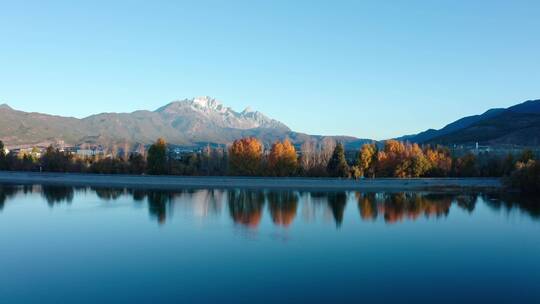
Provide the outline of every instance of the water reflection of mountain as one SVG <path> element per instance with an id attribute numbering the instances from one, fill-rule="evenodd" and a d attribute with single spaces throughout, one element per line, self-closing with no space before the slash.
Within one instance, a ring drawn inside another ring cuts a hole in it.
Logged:
<path id="1" fill-rule="evenodd" d="M 223 208 L 227 208 L 232 222 L 240 226 L 252 229 L 259 226 L 266 210 L 273 224 L 287 228 L 294 222 L 300 211 L 305 221 L 314 221 L 321 217 L 332 220 L 338 228 L 342 225 L 348 200 L 356 202 L 362 221 L 376 221 L 381 220 L 387 223 L 395 223 L 405 221 L 414 221 L 420 218 L 447 218 L 453 204 L 468 213 L 473 213 L 478 201 L 482 201 L 493 210 L 518 210 L 536 219 L 540 219 L 540 199 L 516 195 L 500 194 L 441 194 L 414 192 L 400 193 L 320 192 L 236 190 L 220 190 L 216 189 L 202 190 L 165 191 L 97 187 L 99 188 L 54 186 L 20 186 L 0 185 L 0 210 L 4 209 L 7 201 L 12 200 L 18 193 L 38 195 L 51 207 L 64 203 L 72 203 L 80 195 L 96 195 L 100 200 L 113 202 L 123 197 L 130 199 L 136 204 L 145 203 L 150 217 L 163 224 L 169 218 L 173 217 L 175 213 L 201 219 L 222 214 Z"/>

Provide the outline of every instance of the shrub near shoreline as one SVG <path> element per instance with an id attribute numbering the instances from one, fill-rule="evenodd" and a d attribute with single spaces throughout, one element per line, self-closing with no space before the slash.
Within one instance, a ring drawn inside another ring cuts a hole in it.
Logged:
<path id="1" fill-rule="evenodd" d="M 510 187 L 514 189 L 518 189 L 523 192 L 528 193 L 540 193 L 540 162 L 531 159 L 526 162 L 527 163 L 519 162 L 516 165 L 516 170 L 512 172 L 507 182 Z"/>

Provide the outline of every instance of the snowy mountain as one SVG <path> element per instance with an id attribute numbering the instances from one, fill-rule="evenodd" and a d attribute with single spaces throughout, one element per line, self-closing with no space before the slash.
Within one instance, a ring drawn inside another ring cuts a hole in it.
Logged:
<path id="1" fill-rule="evenodd" d="M 233 110 L 232 108 L 223 106 L 222 103 L 210 97 L 206 96 L 172 102 L 154 111 L 165 117 L 166 119 L 178 122 L 181 118 L 184 123 L 197 119 L 211 125 L 222 128 L 229 128 L 245 130 L 259 128 L 267 128 L 289 130 L 287 126 L 276 120 L 268 118 L 263 114 L 257 111 L 252 111 L 249 107 L 240 113 Z"/>
<path id="2" fill-rule="evenodd" d="M 253 136 L 258 138 L 268 145 L 277 140 L 288 138 L 298 145 L 306 141 L 322 141 L 325 136 L 313 136 L 291 131 L 286 125 L 259 112 L 247 108 L 241 112 L 237 112 L 210 97 L 199 97 L 172 102 L 154 111 L 141 110 L 130 113 L 101 113 L 81 119 L 26 112 L 15 110 L 6 105 L 0 105 L 0 139 L 8 146 L 18 146 L 47 145 L 61 140 L 70 146 L 86 143 L 107 145 L 124 143 L 139 144 L 150 144 L 160 137 L 165 138 L 167 142 L 181 146 L 202 146 L 208 144 L 227 144 L 239 138 Z M 367 141 L 351 137 L 336 137 L 334 138 L 355 149 L 361 144 Z"/>

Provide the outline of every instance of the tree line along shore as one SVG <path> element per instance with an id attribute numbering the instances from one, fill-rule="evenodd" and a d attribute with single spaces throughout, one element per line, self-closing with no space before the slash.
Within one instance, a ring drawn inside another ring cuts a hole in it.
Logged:
<path id="1" fill-rule="evenodd" d="M 307 143 L 303 145 L 300 154 L 289 140 L 277 141 L 266 151 L 263 145 L 257 138 L 249 137 L 236 140 L 227 149 L 207 147 L 199 153 L 192 153 L 179 157 L 173 157 L 164 139 L 160 138 L 143 153 L 132 153 L 128 155 L 98 156 L 89 156 L 81 157 L 49 146 L 39 158 L 29 153 L 24 154 L 6 153 L 2 142 L 0 140 L 0 170 L 15 171 L 66 172 L 112 174 L 140 174 L 163 175 L 204 176 L 262 176 L 285 177 L 333 177 L 349 179 L 388 177 L 403 178 L 432 177 L 503 177 L 507 186 L 527 192 L 540 192 L 540 164 L 532 151 L 526 150 L 517 155 L 509 154 L 504 156 L 492 155 L 488 153 L 453 155 L 448 148 L 441 146 L 433 146 L 389 140 L 380 148 L 374 143 L 364 144 L 352 157 L 346 157 L 344 146 L 340 143 L 333 143 L 318 145 Z"/>

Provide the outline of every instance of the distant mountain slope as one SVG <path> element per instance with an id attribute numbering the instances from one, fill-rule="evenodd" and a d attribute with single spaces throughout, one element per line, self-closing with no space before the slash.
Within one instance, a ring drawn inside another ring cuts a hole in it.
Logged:
<path id="1" fill-rule="evenodd" d="M 47 142 L 59 137 L 68 141 L 74 141 L 80 137 L 84 130 L 79 119 L 67 117 L 56 116 L 37 113 L 29 113 L 15 110 L 6 105 L 0 105 L 0 140 L 4 141 L 7 145 L 12 145 L 28 143 L 34 143 Z"/>
<path id="2" fill-rule="evenodd" d="M 495 145 L 498 144 L 507 144 L 529 146 L 536 146 L 540 145 L 540 114 L 528 113 L 522 113 L 510 111 L 505 111 L 499 115 L 485 120 L 480 121 L 468 127 L 449 134 L 443 135 L 429 140 L 428 143 L 439 144 L 460 144 L 475 143 Z"/>
<path id="3" fill-rule="evenodd" d="M 408 141 L 421 143 L 429 141 L 434 138 L 448 134 L 463 129 L 472 125 L 477 122 L 496 116 L 505 111 L 505 109 L 491 109 L 480 115 L 475 115 L 462 118 L 458 120 L 447 125 L 440 130 L 430 129 L 426 131 L 413 135 L 404 136 L 399 138 L 401 140 L 408 140 Z"/>
<path id="4" fill-rule="evenodd" d="M 452 123 L 439 130 L 435 130 L 431 129 L 415 135 L 401 137 L 400 139 L 421 143 L 446 144 L 465 144 L 470 143 L 493 144 L 540 145 L 540 133 L 538 128 L 540 127 L 540 100 L 530 100 L 523 103 L 504 109 L 491 109 L 480 115 L 471 116 L 463 118 Z"/>
<path id="5" fill-rule="evenodd" d="M 29 113 L 15 110 L 6 105 L 0 105 L 0 139 L 10 146 L 37 145 L 47 145 L 62 139 L 66 144 L 75 145 L 85 143 L 105 145 L 123 143 L 137 143 L 148 144 L 153 142 L 159 137 L 163 137 L 170 143 L 182 146 L 199 146 L 209 144 L 227 144 L 236 139 L 247 136 L 256 136 L 268 144 L 278 139 L 291 138 L 297 145 L 309 140 L 323 140 L 322 136 L 312 136 L 291 131 L 285 124 L 270 118 L 259 112 L 248 109 L 241 112 L 237 112 L 210 97 L 200 97 L 192 99 L 188 99 L 172 102 L 154 111 L 137 111 L 130 113 L 105 113 L 94 115 L 81 119 L 36 113 Z M 355 147 L 367 141 L 351 137 L 341 137 L 337 138 L 349 146 Z"/>

